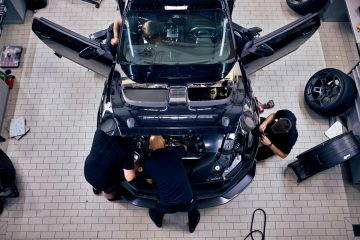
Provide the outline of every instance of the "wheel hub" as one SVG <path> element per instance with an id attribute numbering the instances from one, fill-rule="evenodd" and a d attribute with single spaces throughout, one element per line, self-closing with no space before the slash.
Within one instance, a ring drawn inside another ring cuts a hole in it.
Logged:
<path id="1" fill-rule="evenodd" d="M 328 87 L 326 87 L 322 89 L 322 94 L 326 96 L 331 96 L 332 94 L 332 89 Z"/>

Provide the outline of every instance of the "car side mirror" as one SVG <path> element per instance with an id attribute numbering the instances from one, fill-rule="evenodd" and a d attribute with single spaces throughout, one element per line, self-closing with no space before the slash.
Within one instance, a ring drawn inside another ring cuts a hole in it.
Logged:
<path id="1" fill-rule="evenodd" d="M 262 44 L 259 46 L 254 46 L 254 45 L 249 48 L 247 48 L 247 51 L 254 54 L 262 57 L 266 57 L 271 55 L 274 54 L 274 50 L 268 45 L 266 44 Z"/>
<path id="2" fill-rule="evenodd" d="M 87 59 L 91 59 L 104 55 L 106 53 L 103 49 L 99 48 L 95 48 L 90 46 L 88 46 L 79 53 L 79 56 L 82 58 Z"/>

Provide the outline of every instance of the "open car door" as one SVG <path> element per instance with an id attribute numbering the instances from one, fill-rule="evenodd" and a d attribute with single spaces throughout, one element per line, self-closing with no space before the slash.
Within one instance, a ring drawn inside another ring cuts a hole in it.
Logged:
<path id="1" fill-rule="evenodd" d="M 235 2 L 237 0 L 227 0 L 230 13 L 231 16 L 233 11 L 234 8 Z"/>
<path id="2" fill-rule="evenodd" d="M 247 43 L 243 46 L 237 46 L 237 51 L 240 56 L 244 67 L 247 74 L 251 74 L 294 51 L 298 48 L 312 36 L 320 26 L 320 19 L 317 13 L 315 14 L 309 14 L 277 30 L 259 38 L 255 38 Z M 236 39 L 240 34 L 236 34 L 236 29 L 234 29 Z M 235 42 L 241 42 L 240 40 Z"/>
<path id="3" fill-rule="evenodd" d="M 63 56 L 105 77 L 109 75 L 112 66 L 113 58 L 110 52 L 106 52 L 101 48 L 100 43 L 78 34 L 52 22 L 44 18 L 33 18 L 32 28 L 33 32 L 49 47 L 54 50 L 56 55 L 60 57 Z"/>

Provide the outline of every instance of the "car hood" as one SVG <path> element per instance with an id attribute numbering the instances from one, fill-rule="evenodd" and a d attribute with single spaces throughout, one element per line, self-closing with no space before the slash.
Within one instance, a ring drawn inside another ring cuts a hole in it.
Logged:
<path id="1" fill-rule="evenodd" d="M 207 82 L 215 82 L 219 80 L 224 79 L 229 73 L 233 67 L 236 62 L 236 58 L 230 60 L 225 63 L 199 65 L 139 65 L 123 63 L 120 63 L 120 65 L 125 74 L 132 80 L 139 83 L 158 83 L 179 84 Z"/>

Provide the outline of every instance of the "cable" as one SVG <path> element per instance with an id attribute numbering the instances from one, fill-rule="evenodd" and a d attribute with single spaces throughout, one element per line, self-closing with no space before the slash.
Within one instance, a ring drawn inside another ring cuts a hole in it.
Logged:
<path id="1" fill-rule="evenodd" d="M 266 220 L 266 214 L 264 210 L 260 208 L 256 209 L 255 209 L 252 215 L 252 219 L 250 229 L 250 233 L 243 239 L 245 240 L 251 237 L 252 240 L 254 240 L 253 233 L 259 233 L 261 236 L 261 240 L 265 240 L 265 236 Z M 261 211 L 263 213 L 264 217 L 264 222 L 263 229 L 262 231 L 258 230 L 253 230 L 253 225 L 255 214 L 257 211 Z"/>

